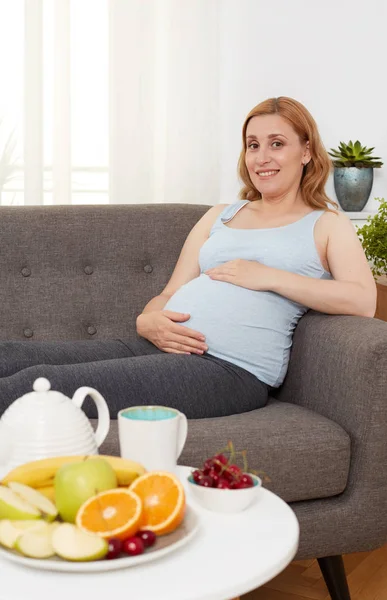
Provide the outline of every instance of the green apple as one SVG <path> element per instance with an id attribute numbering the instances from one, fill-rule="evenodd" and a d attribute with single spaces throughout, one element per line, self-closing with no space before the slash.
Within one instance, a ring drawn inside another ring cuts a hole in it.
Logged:
<path id="1" fill-rule="evenodd" d="M 54 483 L 56 507 L 63 521 L 75 523 L 76 515 L 78 510 L 83 503 L 91 497 L 102 491 L 116 488 L 118 486 L 116 474 L 110 464 L 102 458 L 88 458 L 79 462 L 62 465 L 55 474 Z"/>
<path id="2" fill-rule="evenodd" d="M 31 505 L 36 507 L 48 521 L 52 521 L 56 518 L 58 511 L 54 504 L 46 497 L 38 491 L 31 487 L 18 482 L 9 482 L 8 487 L 25 501 Z"/>
<path id="3" fill-rule="evenodd" d="M 36 520 L 12 521 L 8 519 L 4 519 L 0 521 L 0 544 L 7 548 L 13 549 L 18 538 L 21 535 L 28 530 L 34 530 L 45 527 L 48 524 L 42 520 Z"/>
<path id="4" fill-rule="evenodd" d="M 32 558 L 43 559 L 52 557 L 55 553 L 52 543 L 52 539 L 55 528 L 51 524 L 45 523 L 46 526 L 42 528 L 29 530 L 18 537 L 15 543 L 15 549 L 25 556 Z"/>
<path id="5" fill-rule="evenodd" d="M 76 526 L 69 523 L 62 523 L 57 527 L 52 536 L 52 543 L 55 553 L 63 559 L 71 561 L 85 561 L 98 560 L 104 558 L 107 554 L 109 545 L 107 541 L 96 534 L 84 532 Z"/>
<path id="6" fill-rule="evenodd" d="M 0 485 L 0 519 L 25 520 L 40 519 L 42 515 L 39 510 L 28 502 L 24 500 L 12 490 L 5 486 Z"/>

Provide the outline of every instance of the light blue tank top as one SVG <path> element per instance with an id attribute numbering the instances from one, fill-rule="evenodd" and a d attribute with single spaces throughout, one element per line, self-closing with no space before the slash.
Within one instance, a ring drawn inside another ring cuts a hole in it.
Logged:
<path id="1" fill-rule="evenodd" d="M 182 324 L 204 334 L 208 348 L 208 353 L 237 365 L 252 373 L 260 380 L 274 387 L 280 386 L 286 375 L 294 330 L 299 320 L 309 308 L 273 292 L 252 290 L 226 282 L 212 280 L 203 272 L 209 269 L 238 258 L 254 261 L 279 269 L 318 279 L 332 279 L 331 275 L 322 266 L 314 241 L 314 225 L 324 210 L 313 211 L 292 224 L 268 229 L 234 229 L 225 225 L 250 201 L 241 199 L 225 208 L 217 218 L 206 241 L 201 248 L 199 255 L 200 275 L 178 289 L 163 309 L 191 314 L 190 319 Z"/>

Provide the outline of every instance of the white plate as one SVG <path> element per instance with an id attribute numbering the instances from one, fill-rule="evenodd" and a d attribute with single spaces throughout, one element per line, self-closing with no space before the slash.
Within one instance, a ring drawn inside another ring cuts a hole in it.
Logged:
<path id="1" fill-rule="evenodd" d="M 154 546 L 145 551 L 142 555 L 134 556 L 124 556 L 116 559 L 85 562 L 74 562 L 66 561 L 57 557 L 49 559 L 34 559 L 25 557 L 14 551 L 0 547 L 0 557 L 28 567 L 43 570 L 74 572 L 102 572 L 126 568 L 155 560 L 174 551 L 187 543 L 197 531 L 199 526 L 199 517 L 192 507 L 187 505 L 186 512 L 183 523 L 172 533 L 158 537 Z"/>

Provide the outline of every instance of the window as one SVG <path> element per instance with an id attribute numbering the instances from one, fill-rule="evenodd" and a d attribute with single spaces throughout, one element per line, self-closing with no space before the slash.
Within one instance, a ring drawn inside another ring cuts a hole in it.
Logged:
<path id="1" fill-rule="evenodd" d="M 41 116 L 37 146 L 42 148 L 43 194 L 36 198 L 36 204 L 52 204 L 55 200 L 53 189 L 55 174 L 54 165 L 59 166 L 62 159 L 60 152 L 54 156 L 54 146 L 60 149 L 62 136 L 66 147 L 66 140 L 70 139 L 70 202 L 74 204 L 91 204 L 108 203 L 108 151 L 109 147 L 108 102 L 108 0 L 37 0 L 34 6 L 38 10 L 42 7 L 41 40 L 38 28 L 34 30 L 33 43 L 42 48 L 42 61 L 37 63 L 37 73 L 29 73 L 26 79 L 25 66 L 25 29 L 36 26 L 36 14 L 26 11 L 24 0 L 0 0 L 0 73 L 1 81 L 0 108 L 0 193 L 1 205 L 21 205 L 25 203 L 24 192 L 24 137 L 26 129 L 24 120 L 25 110 L 26 86 L 31 79 L 42 82 L 40 112 Z M 70 12 L 68 40 L 60 47 L 55 26 L 55 12 L 60 5 Z M 70 98 L 69 118 L 63 119 L 55 108 L 55 89 L 61 94 Z M 69 81 L 62 86 L 58 76 L 62 57 L 69 62 Z M 12 156 L 4 155 L 5 141 L 10 140 L 15 146 Z M 5 175 L 13 177 L 2 184 Z"/>

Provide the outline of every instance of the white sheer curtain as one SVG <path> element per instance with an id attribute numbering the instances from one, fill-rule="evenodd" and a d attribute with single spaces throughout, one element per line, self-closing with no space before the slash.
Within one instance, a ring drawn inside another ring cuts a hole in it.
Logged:
<path id="1" fill-rule="evenodd" d="M 219 120 L 219 0 L 130 0 L 110 0 L 110 202 L 182 202 L 215 204 L 218 200 L 219 176 L 218 158 L 220 141 Z"/>
<path id="2" fill-rule="evenodd" d="M 219 201 L 219 40 L 220 0 L 12 0 L 0 0 L 0 32 L 13 43 L 12 52 L 0 58 L 0 76 L 6 73 L 9 61 L 16 77 L 6 86 L 4 103 L 0 99 L 0 123 L 7 123 L 17 137 L 17 178 L 8 181 L 0 191 L 2 204 L 40 204 L 184 202 L 214 204 Z M 0 161 L 2 149 L 0 138 Z"/>

